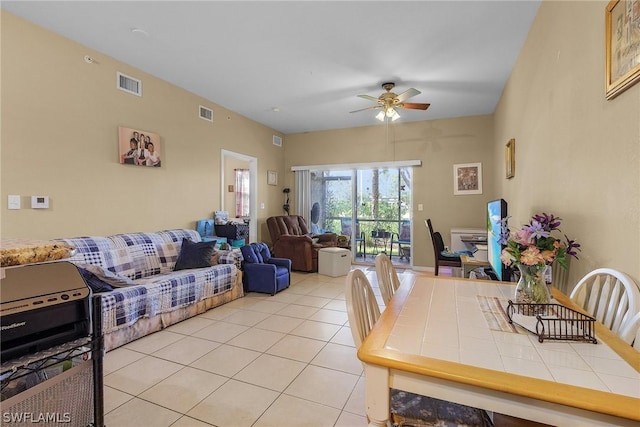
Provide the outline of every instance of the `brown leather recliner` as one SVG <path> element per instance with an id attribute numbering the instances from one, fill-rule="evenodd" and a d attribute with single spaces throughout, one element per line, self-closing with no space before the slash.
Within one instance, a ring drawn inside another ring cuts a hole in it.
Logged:
<path id="1" fill-rule="evenodd" d="M 318 271 L 318 250 L 324 247 L 328 247 L 337 246 L 337 236 L 335 233 L 313 234 L 309 232 L 306 221 L 302 216 L 294 215 L 288 216 L 278 216 L 270 217 L 266 220 L 272 243 L 274 256 L 281 258 L 290 258 L 292 265 L 290 269 L 300 271 L 313 272 Z"/>

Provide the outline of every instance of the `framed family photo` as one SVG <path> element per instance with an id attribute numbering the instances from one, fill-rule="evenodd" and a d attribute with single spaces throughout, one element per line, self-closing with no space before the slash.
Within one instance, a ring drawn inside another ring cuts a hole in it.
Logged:
<path id="1" fill-rule="evenodd" d="M 453 167 L 454 191 L 454 195 L 465 195 L 482 194 L 482 163 L 468 163 L 466 164 L 454 164 Z"/>
<path id="2" fill-rule="evenodd" d="M 612 99 L 636 83 L 640 80 L 640 31 L 640 0 L 613 0 L 608 3 L 605 13 L 605 34 L 606 42 L 605 46 L 606 76 L 606 99 Z"/>
<path id="3" fill-rule="evenodd" d="M 161 167 L 161 157 L 160 136 L 155 133 L 138 129 L 123 127 L 118 127 L 118 140 L 119 160 L 121 164 L 126 164 L 138 166 Z"/>
<path id="4" fill-rule="evenodd" d="M 267 173 L 267 181 L 268 185 L 277 185 L 277 172 L 275 171 L 269 170 Z"/>

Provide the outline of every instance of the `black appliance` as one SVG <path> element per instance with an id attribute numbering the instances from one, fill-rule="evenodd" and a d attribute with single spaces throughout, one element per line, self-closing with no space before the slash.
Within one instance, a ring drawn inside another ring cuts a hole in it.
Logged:
<path id="1" fill-rule="evenodd" d="M 83 337 L 89 336 L 91 332 L 90 298 L 91 292 L 75 265 L 62 261 L 18 266 L 3 268 L 0 280 L 0 322 L 1 326 L 0 339 L 0 359 L 3 362 L 27 354 L 33 353 Z"/>

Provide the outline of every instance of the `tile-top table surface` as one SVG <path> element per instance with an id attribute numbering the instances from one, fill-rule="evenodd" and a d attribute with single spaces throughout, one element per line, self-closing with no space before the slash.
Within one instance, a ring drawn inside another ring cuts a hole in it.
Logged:
<path id="1" fill-rule="evenodd" d="M 608 394 L 586 396 L 587 402 L 582 409 L 607 413 L 608 400 L 621 398 L 622 413 L 614 409 L 613 414 L 640 420 L 640 353 L 621 341 L 600 324 L 596 325 L 597 344 L 573 341 L 545 341 L 540 343 L 537 336 L 519 327 L 511 329 L 496 325 L 480 302 L 482 298 L 496 299 L 504 303 L 513 298 L 514 283 L 418 276 L 413 284 L 407 283 L 400 287 L 395 307 L 392 302 L 380 320 L 387 325 L 375 328 L 370 336 L 378 334 L 371 342 L 363 344 L 358 355 L 362 360 L 377 365 L 384 365 L 384 359 L 393 360 L 388 367 L 392 369 L 408 370 L 421 375 L 432 376 L 516 394 L 519 392 L 517 375 L 533 379 L 528 397 L 571 406 L 581 399 L 585 389 L 587 394 L 594 391 Z M 572 304 L 568 298 L 554 289 L 554 298 L 565 306 Z M 574 395 L 558 398 L 545 396 L 554 394 L 549 389 L 556 389 L 559 395 Z"/>

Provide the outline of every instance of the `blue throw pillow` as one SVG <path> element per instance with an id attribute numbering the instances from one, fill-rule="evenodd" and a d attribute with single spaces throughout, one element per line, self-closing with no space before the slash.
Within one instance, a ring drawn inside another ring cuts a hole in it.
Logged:
<path id="1" fill-rule="evenodd" d="M 217 241 L 200 242 L 196 243 L 186 238 L 183 238 L 182 246 L 175 266 L 174 271 L 189 269 L 211 267 L 211 258 L 213 254 L 216 242 Z"/>

